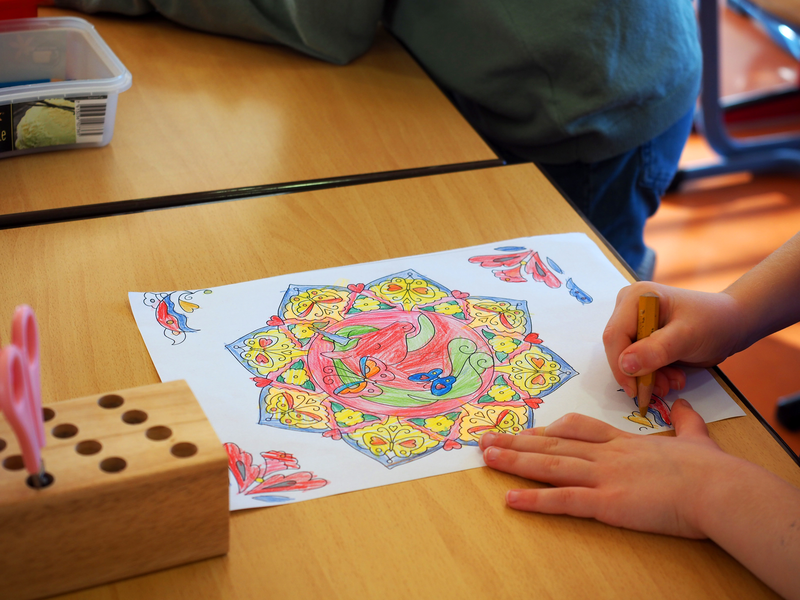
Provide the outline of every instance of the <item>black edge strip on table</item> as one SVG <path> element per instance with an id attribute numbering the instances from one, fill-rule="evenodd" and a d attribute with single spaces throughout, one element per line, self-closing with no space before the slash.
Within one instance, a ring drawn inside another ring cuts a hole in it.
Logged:
<path id="1" fill-rule="evenodd" d="M 720 368 L 716 365 L 713 369 L 737 397 L 755 417 L 761 424 L 772 436 L 775 440 L 793 459 L 796 464 L 800 467 L 800 455 L 795 453 L 775 430 L 753 406 L 746 398 L 736 387 Z"/>
<path id="2" fill-rule="evenodd" d="M 159 209 L 170 208 L 262 196 L 279 195 L 296 192 L 318 190 L 364 184 L 496 167 L 505 165 L 504 161 L 498 158 L 481 161 L 373 173 L 284 183 L 270 184 L 205 192 L 200 192 L 93 204 L 0 215 L 0 230 L 84 219 L 104 217 Z"/>
<path id="3" fill-rule="evenodd" d="M 770 434 L 778 444 L 794 461 L 800 467 L 800 456 L 791 449 L 785 441 L 755 408 L 730 380 L 719 367 L 713 367 L 713 371 L 720 377 L 735 395 L 738 399 L 753 415 L 759 422 Z M 585 216 L 582 212 L 572 201 L 554 180 L 547 175 L 546 171 L 540 168 L 541 171 L 583 220 L 588 227 L 590 228 L 602 239 L 606 246 L 627 269 L 632 276 L 639 280 L 635 272 L 604 237 Z"/>

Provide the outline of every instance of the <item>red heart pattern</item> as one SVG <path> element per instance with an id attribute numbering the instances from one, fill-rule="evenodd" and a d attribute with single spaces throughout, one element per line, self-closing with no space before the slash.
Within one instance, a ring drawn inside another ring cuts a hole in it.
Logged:
<path id="1" fill-rule="evenodd" d="M 533 398 L 527 398 L 525 399 L 524 400 L 525 404 L 534 409 L 537 409 L 541 405 L 543 401 L 539 399 Z"/>
<path id="2" fill-rule="evenodd" d="M 461 444 L 454 440 L 450 439 L 446 440 L 443 446 L 444 450 L 447 451 L 455 449 L 459 449 L 463 446 Z"/>

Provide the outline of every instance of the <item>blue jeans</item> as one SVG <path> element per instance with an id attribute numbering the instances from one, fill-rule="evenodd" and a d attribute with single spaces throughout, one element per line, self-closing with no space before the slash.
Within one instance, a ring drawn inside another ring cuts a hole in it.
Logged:
<path id="1" fill-rule="evenodd" d="M 660 204 L 660 199 L 671 182 L 677 170 L 679 159 L 691 129 L 694 109 L 659 136 L 626 153 L 595 163 L 572 163 L 563 165 L 545 164 L 539 165 L 575 205 L 635 271 L 641 264 L 645 254 L 643 233 L 646 220 L 655 213 Z"/>

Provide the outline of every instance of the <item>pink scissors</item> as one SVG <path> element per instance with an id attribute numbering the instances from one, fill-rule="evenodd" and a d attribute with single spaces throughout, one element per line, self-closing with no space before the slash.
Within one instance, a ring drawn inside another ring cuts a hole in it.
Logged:
<path id="1" fill-rule="evenodd" d="M 30 481 L 34 487 L 41 487 L 46 484 L 44 466 L 41 456 L 41 450 L 45 444 L 45 436 L 42 411 L 39 348 L 39 331 L 34 311 L 26 305 L 16 307 L 12 328 L 12 343 L 0 351 L 0 408 L 13 428 L 21 448 L 25 468 L 31 475 Z"/>

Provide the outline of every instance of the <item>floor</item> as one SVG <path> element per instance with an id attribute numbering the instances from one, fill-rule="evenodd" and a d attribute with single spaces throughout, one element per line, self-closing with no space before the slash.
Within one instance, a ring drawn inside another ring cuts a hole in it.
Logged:
<path id="1" fill-rule="evenodd" d="M 657 259 L 654 281 L 702 291 L 720 291 L 800 230 L 800 176 L 736 174 L 685 182 L 677 192 L 665 196 L 661 209 L 649 222 L 645 235 L 647 244 L 656 249 Z M 793 432 L 780 425 L 774 415 L 778 398 L 800 391 L 800 328 L 799 324 L 764 339 L 721 364 L 722 370 L 795 452 L 800 454 L 800 431 Z M 797 86 L 799 69 L 796 60 L 779 49 L 747 19 L 723 8 L 721 36 L 721 90 L 727 102 Z M 714 161 L 715 154 L 700 136 L 693 134 L 686 146 L 682 160 L 684 166 Z M 738 126 L 732 134 L 746 136 L 781 130 L 800 130 L 800 118 Z"/>

